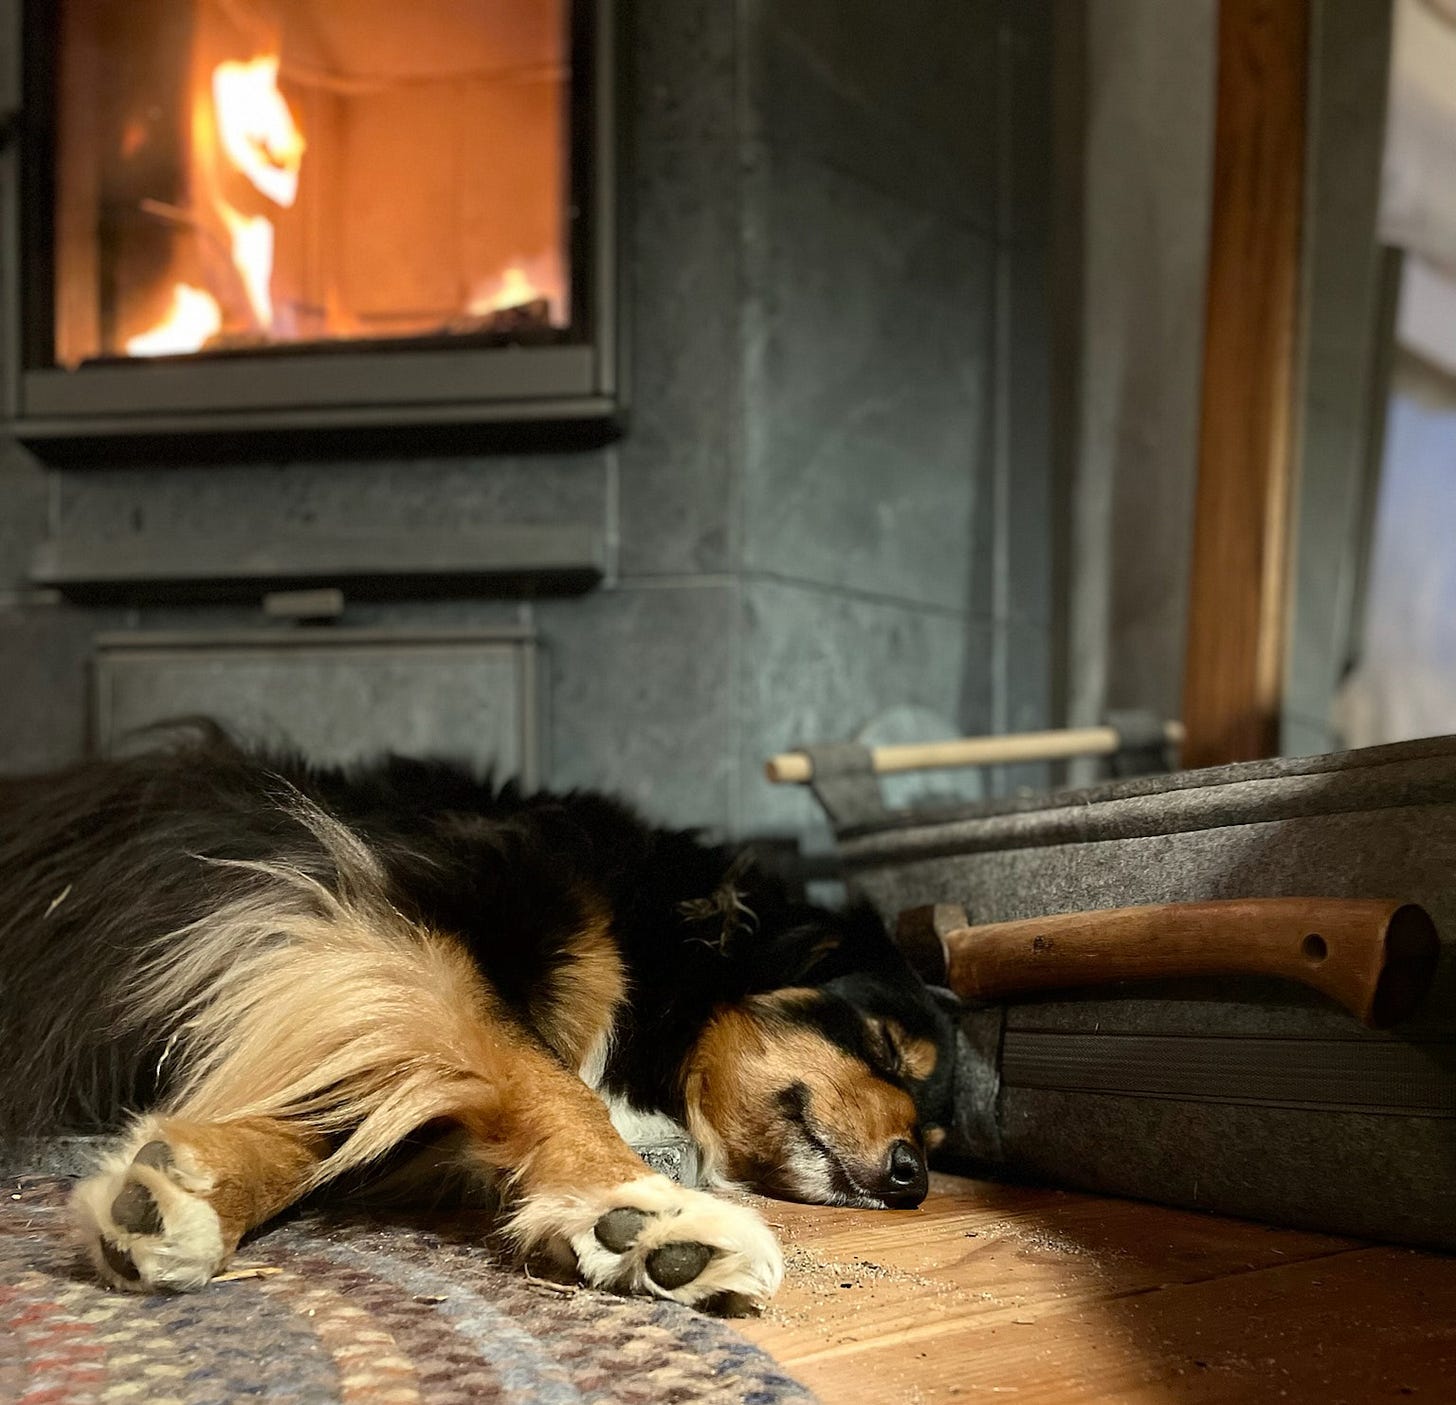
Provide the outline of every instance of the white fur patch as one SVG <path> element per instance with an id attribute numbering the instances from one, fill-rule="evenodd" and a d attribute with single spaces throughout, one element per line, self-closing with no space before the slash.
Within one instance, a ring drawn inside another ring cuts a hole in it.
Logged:
<path id="1" fill-rule="evenodd" d="M 726 1293 L 761 1304 L 774 1294 L 783 1278 L 783 1258 L 773 1235 L 754 1211 L 700 1192 L 686 1189 L 661 1176 L 650 1175 L 604 1190 L 529 1197 L 511 1218 L 509 1233 L 524 1252 L 571 1250 L 583 1280 L 593 1286 L 656 1296 L 696 1306 Z M 713 1252 L 697 1278 L 675 1288 L 666 1288 L 652 1279 L 647 1262 L 654 1251 L 670 1244 L 701 1244 Z M 623 1252 L 615 1252 L 597 1239 L 596 1226 L 603 1216 L 616 1209 L 637 1209 L 647 1216 L 634 1241 Z"/>
<path id="2" fill-rule="evenodd" d="M 664 1113 L 639 1109 L 616 1096 L 599 1094 L 607 1107 L 613 1126 L 626 1143 L 636 1146 L 678 1139 L 692 1141 L 686 1127 Z"/>
<path id="3" fill-rule="evenodd" d="M 599 1035 L 587 1053 L 578 1070 L 578 1075 L 593 1091 L 597 1091 L 605 1072 L 607 1062 L 611 1049 L 614 1030 L 613 1025 L 610 1021 Z"/>
<path id="4" fill-rule="evenodd" d="M 201 1194 L 213 1185 L 209 1172 L 190 1158 L 185 1150 L 173 1147 L 174 1163 L 165 1169 L 135 1162 L 135 1154 L 150 1141 L 160 1140 L 154 1120 L 145 1118 L 132 1129 L 121 1150 L 108 1157 L 101 1170 L 78 1185 L 69 1202 L 75 1230 L 97 1273 L 109 1286 L 140 1292 L 160 1290 L 186 1291 L 203 1287 L 222 1267 L 230 1255 L 223 1242 L 220 1218 Z M 117 1197 L 130 1184 L 141 1184 L 149 1193 L 163 1222 L 160 1233 L 133 1233 L 115 1224 L 110 1210 Z M 138 1275 L 131 1279 L 116 1270 L 105 1252 L 107 1242 L 115 1254 L 130 1259 Z"/>

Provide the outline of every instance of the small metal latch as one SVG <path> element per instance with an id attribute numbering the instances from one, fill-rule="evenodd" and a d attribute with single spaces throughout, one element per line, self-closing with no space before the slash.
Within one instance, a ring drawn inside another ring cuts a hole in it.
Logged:
<path id="1" fill-rule="evenodd" d="M 342 615 L 345 604 L 344 592 L 336 588 L 269 592 L 262 597 L 262 609 L 267 618 L 281 620 L 288 620 L 296 622 L 334 620 Z"/>

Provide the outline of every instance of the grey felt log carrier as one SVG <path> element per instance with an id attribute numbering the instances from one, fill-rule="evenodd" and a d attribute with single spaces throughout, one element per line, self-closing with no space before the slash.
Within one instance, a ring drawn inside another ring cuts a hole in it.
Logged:
<path id="1" fill-rule="evenodd" d="M 1322 756 L 1138 778 L 1090 789 L 952 811 L 890 814 L 880 807 L 864 747 L 811 748 L 816 790 L 831 813 L 850 882 L 892 921 L 902 909 L 931 902 L 962 903 L 975 924 L 1130 905 L 1256 897 L 1376 897 L 1418 902 L 1434 919 L 1443 942 L 1434 987 L 1414 1016 L 1389 1032 L 1373 1033 L 1321 996 L 1296 985 L 1248 977 L 1129 986 L 1022 1001 L 965 1013 L 951 1151 L 985 1165 L 1062 1184 L 1329 1231 L 1456 1249 L 1456 737 Z"/>

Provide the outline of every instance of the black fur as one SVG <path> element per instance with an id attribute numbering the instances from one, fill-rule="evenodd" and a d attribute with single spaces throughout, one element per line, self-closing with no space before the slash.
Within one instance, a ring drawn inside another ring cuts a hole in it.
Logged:
<path id="1" fill-rule="evenodd" d="M 406 914 L 459 937 L 505 1001 L 521 1009 L 562 957 L 562 944 L 604 900 L 627 971 L 632 997 L 606 1069 L 604 1088 L 643 1108 L 680 1115 L 682 1061 L 715 1008 L 758 992 L 813 985 L 816 997 L 796 1004 L 794 1016 L 894 1080 L 893 1059 L 857 1012 L 894 1017 L 911 1036 L 931 1039 L 943 1051 L 934 1077 L 910 1086 L 924 1124 L 946 1122 L 952 1029 L 867 907 L 835 912 L 799 901 L 780 879 L 733 848 L 652 826 L 617 801 L 589 793 L 523 795 L 512 785 L 496 786 L 455 765 L 393 758 L 350 770 L 314 768 L 296 757 L 251 754 L 212 728 L 132 759 L 92 763 L 46 777 L 0 782 L 0 1051 L 11 1073 L 0 1087 L 0 1133 L 107 1127 L 166 1092 L 168 1029 L 117 1038 L 115 991 L 137 965 L 148 941 L 204 914 L 230 880 L 229 873 L 198 857 L 250 860 L 317 852 L 317 842 L 286 808 L 292 787 L 362 836 L 386 866 L 393 902 Z"/>

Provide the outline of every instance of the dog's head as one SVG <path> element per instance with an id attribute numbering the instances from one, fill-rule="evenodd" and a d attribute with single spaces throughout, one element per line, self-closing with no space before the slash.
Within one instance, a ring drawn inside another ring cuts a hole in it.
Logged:
<path id="1" fill-rule="evenodd" d="M 719 1176 L 781 1198 L 867 1207 L 911 1207 L 924 1199 L 927 1182 L 926 1154 L 941 1142 L 949 1118 L 956 1029 L 951 1019 L 900 957 L 878 919 L 865 908 L 840 915 L 809 909 L 777 934 L 761 932 L 759 989 L 717 1011 L 693 1049 L 683 1090 L 689 1124 Z"/>

